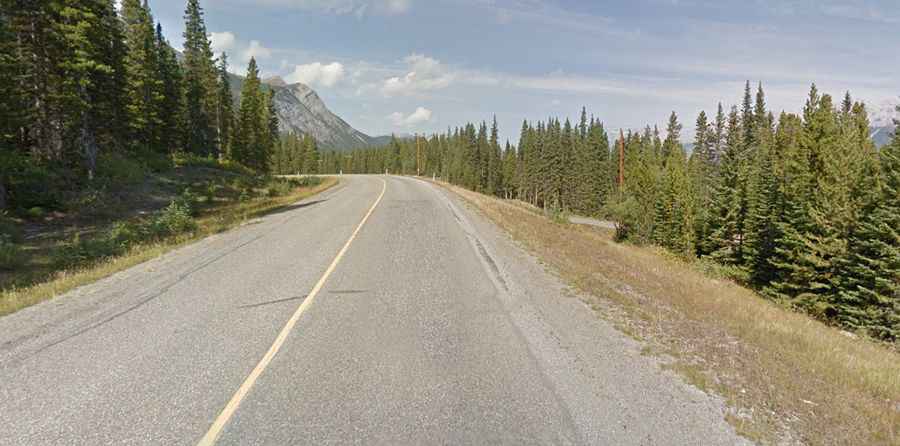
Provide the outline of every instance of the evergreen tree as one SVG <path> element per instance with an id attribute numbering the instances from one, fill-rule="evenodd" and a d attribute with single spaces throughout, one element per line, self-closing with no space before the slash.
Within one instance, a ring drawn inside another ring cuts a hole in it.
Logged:
<path id="1" fill-rule="evenodd" d="M 22 118 L 22 111 L 26 105 L 19 87 L 23 74 L 21 70 L 22 63 L 19 57 L 19 50 L 17 42 L 11 30 L 11 19 L 4 3 L 0 3 L 0 147 L 4 150 L 10 150 L 21 143 L 21 130 L 25 122 Z M 5 193 L 0 201 L 5 203 Z M 4 180 L 0 177 L 0 188 Z M 0 210 L 5 207 L 0 203 Z"/>
<path id="2" fill-rule="evenodd" d="M 185 94 L 185 149 L 189 152 L 207 156 L 217 154 L 216 128 L 215 123 L 217 90 L 216 85 L 217 73 L 214 65 L 212 52 L 203 17 L 203 12 L 198 0 L 188 0 L 185 12 L 183 79 Z"/>
<path id="3" fill-rule="evenodd" d="M 223 52 L 219 58 L 218 73 L 219 78 L 218 87 L 217 110 L 216 116 L 217 118 L 218 138 L 222 157 L 227 158 L 231 158 L 231 144 L 233 123 L 235 118 L 229 75 L 227 70 L 228 66 L 227 55 Z"/>
<path id="4" fill-rule="evenodd" d="M 122 0 L 122 17 L 124 22 L 127 50 L 125 61 L 127 73 L 127 109 L 132 139 L 136 144 L 149 152 L 161 150 L 162 128 L 162 116 L 167 112 L 163 107 L 165 87 L 160 75 L 159 52 L 153 19 L 149 10 L 138 0 Z"/>
<path id="5" fill-rule="evenodd" d="M 250 59 L 247 74 L 242 86 L 241 97 L 234 138 L 232 145 L 232 157 L 236 161 L 254 169 L 265 169 L 261 157 L 262 149 L 266 144 L 266 129 L 262 124 L 266 105 L 262 96 L 258 68 L 254 57 Z"/>
<path id="6" fill-rule="evenodd" d="M 108 63 L 107 52 L 113 44 L 113 40 L 119 37 L 111 26 L 113 22 L 107 18 L 115 13 L 111 0 L 63 0 L 59 12 L 59 19 L 55 24 L 55 30 L 61 40 L 63 52 L 58 61 L 58 68 L 63 75 L 59 92 L 62 108 L 65 112 L 61 120 L 63 132 L 63 149 L 70 159 L 81 158 L 89 181 L 95 176 L 100 149 L 97 136 L 103 132 L 101 118 L 116 105 L 108 102 L 109 96 L 103 94 L 103 89 L 114 84 L 115 68 Z"/>
<path id="7" fill-rule="evenodd" d="M 743 257 L 744 225 L 745 210 L 742 203 L 745 203 L 743 130 L 737 109 L 733 107 L 728 116 L 724 147 L 719 170 L 720 174 L 715 184 L 714 203 L 710 220 L 710 236 L 706 250 L 711 253 L 716 259 L 726 264 L 739 264 Z"/>
<path id="8" fill-rule="evenodd" d="M 900 137 L 895 135 L 892 143 L 881 150 L 881 180 L 877 186 L 875 197 L 863 208 L 860 222 L 851 232 L 848 252 L 837 262 L 839 266 L 838 282 L 839 290 L 835 301 L 836 317 L 845 326 L 851 329 L 862 329 L 876 337 L 895 342 L 900 336 Z"/>
<path id="9" fill-rule="evenodd" d="M 180 151 L 183 147 L 183 124 L 185 117 L 183 106 L 184 102 L 181 66 L 178 62 L 175 51 L 163 37 L 161 25 L 157 24 L 156 31 L 156 39 L 159 67 L 159 76 L 162 86 L 162 100 L 160 104 L 162 109 L 160 127 L 160 138 L 159 143 L 161 148 L 169 153 Z"/>

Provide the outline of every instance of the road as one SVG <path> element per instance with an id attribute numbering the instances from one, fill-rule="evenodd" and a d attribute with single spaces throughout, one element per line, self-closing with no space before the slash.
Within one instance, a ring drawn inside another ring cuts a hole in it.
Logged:
<path id="1" fill-rule="evenodd" d="M 725 420 L 723 402 L 688 385 L 660 367 L 659 360 L 641 355 L 641 345 L 615 330 L 502 233 L 448 191 L 417 179 L 380 176 L 344 176 L 338 187 L 237 229 L 193 244 L 66 295 L 0 319 L 0 445 L 109 444 L 268 444 L 742 444 Z"/>

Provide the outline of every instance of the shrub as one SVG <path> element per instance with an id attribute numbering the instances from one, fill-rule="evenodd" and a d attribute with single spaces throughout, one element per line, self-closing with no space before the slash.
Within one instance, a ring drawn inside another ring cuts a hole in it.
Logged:
<path id="1" fill-rule="evenodd" d="M 17 224 L 4 212 L 0 212 L 0 238 L 6 237 L 9 241 L 16 242 L 20 240 L 21 236 L 21 232 Z"/>
<path id="2" fill-rule="evenodd" d="M 191 206 L 177 200 L 173 200 L 173 202 L 151 221 L 154 228 L 155 235 L 159 238 L 190 232 L 196 229 L 197 225 L 193 218 Z"/>
<path id="3" fill-rule="evenodd" d="M 100 156 L 98 160 L 97 177 L 96 182 L 116 188 L 136 184 L 144 180 L 147 174 L 147 168 L 139 161 L 121 155 L 116 153 L 105 153 Z"/>
<path id="4" fill-rule="evenodd" d="M 196 230 L 198 226 L 192 216 L 193 194 L 184 193 L 170 203 L 170 205 L 153 216 L 137 223 L 119 222 L 113 225 L 106 233 L 86 239 L 82 238 L 80 234 L 76 234 L 72 241 L 66 244 L 55 253 L 54 262 L 61 267 L 72 267 L 123 254 L 132 247 L 140 243 L 157 241 Z"/>
<path id="5" fill-rule="evenodd" d="M 67 181 L 58 171 L 36 163 L 24 163 L 10 173 L 9 182 L 9 197 L 11 206 L 21 209 L 28 209 L 36 207 L 41 207 L 47 209 L 59 209 L 64 200 L 63 192 L 71 188 L 66 186 Z"/>
<path id="6" fill-rule="evenodd" d="M 20 266 L 24 263 L 24 259 L 23 254 L 19 246 L 12 241 L 12 236 L 4 234 L 0 234 L 0 270 L 13 270 Z"/>
<path id="7" fill-rule="evenodd" d="M 294 183 L 290 181 L 280 180 L 275 180 L 270 183 L 267 193 L 269 197 L 277 197 L 287 195 L 296 187 Z"/>
<path id="8" fill-rule="evenodd" d="M 72 267 L 122 254 L 125 250 L 126 246 L 116 240 L 111 238 L 107 235 L 97 237 L 82 239 L 80 234 L 76 234 L 71 242 L 66 244 L 54 253 L 54 263 L 62 267 Z"/>

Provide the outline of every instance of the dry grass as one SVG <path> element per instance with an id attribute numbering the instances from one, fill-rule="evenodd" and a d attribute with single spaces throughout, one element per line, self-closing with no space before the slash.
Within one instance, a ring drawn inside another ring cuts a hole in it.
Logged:
<path id="1" fill-rule="evenodd" d="M 99 280 L 138 264 L 150 260 L 186 244 L 235 227 L 250 219 L 272 212 L 324 191 L 337 184 L 337 178 L 325 177 L 318 186 L 298 188 L 288 195 L 272 198 L 263 198 L 245 202 L 237 202 L 209 209 L 197 219 L 198 229 L 190 235 L 180 236 L 149 245 L 136 246 L 123 255 L 111 258 L 81 269 L 58 272 L 49 280 L 26 287 L 9 289 L 0 291 L 0 316 L 10 314 L 21 309 L 55 297 L 76 288 Z"/>
<path id="2" fill-rule="evenodd" d="M 707 277 L 691 264 L 680 261 L 656 249 L 613 243 L 611 230 L 556 223 L 524 207 L 447 185 L 554 269 L 565 281 L 592 296 L 591 304 L 626 332 L 647 342 L 647 354 L 666 354 L 676 359 L 671 367 L 695 385 L 723 396 L 731 406 L 727 418 L 742 435 L 765 444 L 785 444 L 900 445 L 900 355 L 895 348 L 851 335 L 779 306 L 734 283 Z"/>

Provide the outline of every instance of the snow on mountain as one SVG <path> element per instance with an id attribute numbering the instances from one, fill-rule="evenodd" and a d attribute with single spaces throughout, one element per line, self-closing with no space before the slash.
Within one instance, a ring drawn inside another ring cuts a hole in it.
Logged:
<path id="1" fill-rule="evenodd" d="M 870 108 L 871 135 L 877 146 L 881 147 L 889 143 L 897 129 L 895 121 L 900 120 L 900 112 L 897 107 L 900 106 L 900 97 L 886 100 L 875 106 Z"/>

